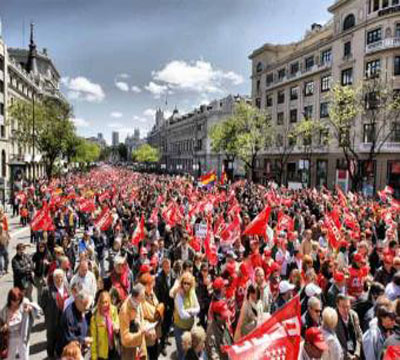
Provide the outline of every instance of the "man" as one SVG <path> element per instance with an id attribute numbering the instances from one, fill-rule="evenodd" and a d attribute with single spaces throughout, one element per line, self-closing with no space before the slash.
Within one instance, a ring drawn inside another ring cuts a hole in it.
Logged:
<path id="1" fill-rule="evenodd" d="M 313 296 L 308 299 L 307 308 L 307 310 L 301 318 L 302 324 L 301 333 L 303 338 L 304 336 L 305 338 L 306 331 L 307 329 L 315 327 L 320 327 L 321 323 L 321 319 L 322 305 L 320 299 L 314 296 Z"/>
<path id="2" fill-rule="evenodd" d="M 0 223 L 0 277 L 4 274 L 8 273 L 9 257 L 8 251 L 9 241 L 9 237 L 8 233 L 4 230 L 2 225 Z"/>
<path id="3" fill-rule="evenodd" d="M 322 358 L 322 354 L 328 349 L 328 345 L 325 343 L 323 333 L 318 327 L 312 327 L 306 330 L 305 336 L 305 340 L 301 348 L 299 356 L 299 360 L 303 360 L 320 359 Z"/>
<path id="4" fill-rule="evenodd" d="M 194 260 L 194 256 L 195 254 L 193 249 L 188 245 L 189 237 L 187 234 L 184 234 L 180 243 L 177 247 L 174 252 L 174 260 L 180 260 L 184 261 L 188 260 L 192 261 Z"/>
<path id="5" fill-rule="evenodd" d="M 12 261 L 12 265 L 14 280 L 14 286 L 19 288 L 24 291 L 25 295 L 28 299 L 32 301 L 33 277 L 33 265 L 31 260 L 29 256 L 25 254 L 25 244 L 19 243 L 16 248 L 17 252 Z"/>
<path id="6" fill-rule="evenodd" d="M 163 258 L 161 262 L 161 272 L 157 275 L 156 280 L 155 292 L 158 300 L 165 305 L 165 311 L 164 318 L 162 324 L 162 333 L 161 337 L 160 342 L 161 353 L 166 357 L 166 352 L 165 348 L 168 343 L 168 338 L 170 330 L 172 324 L 174 305 L 174 299 L 168 295 L 174 283 L 171 272 L 171 266 L 169 258 Z"/>
<path id="7" fill-rule="evenodd" d="M 338 294 L 340 293 L 344 293 L 345 291 L 345 287 L 346 281 L 345 276 L 343 272 L 338 271 L 334 273 L 333 278 L 333 283 L 328 290 L 326 298 L 326 306 L 332 307 L 334 308 L 336 304 L 336 299 Z"/>
<path id="8" fill-rule="evenodd" d="M 87 252 L 90 248 L 94 252 L 95 246 L 93 239 L 90 236 L 89 232 L 87 231 L 85 231 L 83 235 L 83 238 L 79 241 L 78 248 L 79 254 L 83 252 Z"/>
<path id="9" fill-rule="evenodd" d="M 97 291 L 97 285 L 95 276 L 88 268 L 88 264 L 87 260 L 82 260 L 79 265 L 77 274 L 75 274 L 71 280 L 71 286 L 77 282 L 81 284 L 83 289 L 85 289 L 92 298 L 94 301 Z"/>
<path id="10" fill-rule="evenodd" d="M 271 309 L 271 313 L 275 312 L 283 306 L 291 299 L 293 295 L 293 291 L 295 287 L 295 285 L 291 284 L 288 280 L 284 280 L 280 282 L 279 287 L 279 295 L 276 301 L 272 304 Z"/>
<path id="11" fill-rule="evenodd" d="M 394 259 L 392 255 L 388 254 L 384 256 L 383 260 L 383 264 L 376 272 L 374 277 L 374 281 L 381 283 L 384 286 L 391 282 L 394 275 L 396 271 L 393 266 L 393 263 Z"/>
<path id="12" fill-rule="evenodd" d="M 397 271 L 393 277 L 392 281 L 386 286 L 385 290 L 385 294 L 388 298 L 389 300 L 393 301 L 400 297 L 400 271 Z"/>
<path id="13" fill-rule="evenodd" d="M 210 312 L 212 313 L 212 319 L 207 328 L 206 345 L 207 359 L 212 360 L 229 360 L 227 353 L 223 352 L 222 348 L 225 346 L 229 346 L 233 344 L 233 339 L 229 321 L 231 317 L 231 312 L 229 311 L 227 303 L 223 300 L 213 302 L 210 308 Z"/>
<path id="14" fill-rule="evenodd" d="M 350 297 L 343 294 L 339 294 L 336 301 L 338 317 L 338 323 L 336 329 L 336 333 L 339 341 L 343 349 L 345 360 L 356 360 L 361 358 L 362 346 L 362 334 L 357 313 L 355 311 L 351 310 Z"/>
<path id="15" fill-rule="evenodd" d="M 301 243 L 301 247 L 300 249 L 303 256 L 306 255 L 310 255 L 312 251 L 312 231 L 309 229 L 308 229 L 304 231 L 304 235 Z"/>
<path id="16" fill-rule="evenodd" d="M 65 346 L 72 341 L 78 341 L 82 347 L 88 349 L 92 342 L 92 338 L 88 337 L 88 324 L 85 317 L 85 313 L 90 306 L 93 300 L 89 294 L 82 290 L 76 295 L 74 302 L 67 307 L 61 317 L 60 325 L 58 330 L 59 332 L 59 336 L 56 347 L 56 353 L 60 356 Z"/>

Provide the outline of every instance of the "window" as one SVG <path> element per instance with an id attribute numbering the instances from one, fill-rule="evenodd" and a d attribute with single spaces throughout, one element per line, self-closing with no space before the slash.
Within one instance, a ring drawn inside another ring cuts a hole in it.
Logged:
<path id="1" fill-rule="evenodd" d="M 283 104 L 285 101 L 285 93 L 282 89 L 282 91 L 279 91 L 278 94 L 278 98 L 277 100 L 278 104 Z"/>
<path id="2" fill-rule="evenodd" d="M 389 5 L 389 0 L 382 0 L 382 8 L 387 8 Z"/>
<path id="3" fill-rule="evenodd" d="M 305 83 L 304 91 L 304 95 L 306 96 L 310 96 L 314 94 L 314 82 L 312 81 L 310 81 Z"/>
<path id="4" fill-rule="evenodd" d="M 374 141 L 375 131 L 375 126 L 372 124 L 364 124 L 363 127 L 363 142 L 366 143 L 370 143 Z"/>
<path id="5" fill-rule="evenodd" d="M 396 38 L 400 37 L 400 23 L 397 23 L 395 27 L 395 36 Z"/>
<path id="6" fill-rule="evenodd" d="M 279 112 L 277 115 L 277 125 L 283 125 L 284 123 L 284 114 L 283 112 Z"/>
<path id="7" fill-rule="evenodd" d="M 6 177 L 6 170 L 7 166 L 6 165 L 7 163 L 6 154 L 5 150 L 2 150 L 2 152 L 1 156 L 2 154 L 1 158 L 2 157 L 1 161 L 2 173 L 2 177 Z"/>
<path id="8" fill-rule="evenodd" d="M 366 64 L 366 77 L 368 78 L 372 78 L 378 76 L 380 71 L 380 59 L 376 59 L 376 60 L 371 61 Z"/>
<path id="9" fill-rule="evenodd" d="M 0 82 L 0 93 L 4 93 L 4 83 L 1 79 Z"/>
<path id="10" fill-rule="evenodd" d="M 296 63 L 292 63 L 290 67 L 290 72 L 293 76 L 294 75 L 299 71 L 299 62 L 294 62 Z"/>
<path id="11" fill-rule="evenodd" d="M 288 139 L 288 145 L 291 146 L 295 146 L 297 142 L 297 138 L 292 135 L 293 136 L 289 136 Z"/>
<path id="12" fill-rule="evenodd" d="M 284 67 L 282 70 L 281 68 L 278 72 L 278 79 L 281 80 L 285 77 L 286 73 L 286 71 Z"/>
<path id="13" fill-rule="evenodd" d="M 328 104 L 329 106 L 328 102 L 325 102 L 320 104 L 320 118 L 325 118 L 329 116 L 329 111 Z"/>
<path id="14" fill-rule="evenodd" d="M 262 71 L 263 69 L 263 64 L 260 62 L 259 62 L 256 67 L 256 72 L 258 73 Z"/>
<path id="15" fill-rule="evenodd" d="M 304 107 L 304 118 L 307 119 L 311 119 L 313 115 L 313 106 L 311 105 L 309 105 Z"/>
<path id="16" fill-rule="evenodd" d="M 266 103 L 267 107 L 269 107 L 273 106 L 273 99 L 272 95 L 267 95 L 266 98 Z"/>
<path id="17" fill-rule="evenodd" d="M 375 11 L 379 10 L 380 2 L 380 0 L 373 0 L 373 11 Z"/>
<path id="18" fill-rule="evenodd" d="M 379 104 L 379 97 L 377 92 L 375 91 L 374 91 L 367 93 L 365 96 L 365 109 L 372 110 L 377 109 L 377 108 Z"/>
<path id="19" fill-rule="evenodd" d="M 291 109 L 290 112 L 290 123 L 296 123 L 297 121 L 297 109 Z"/>
<path id="20" fill-rule="evenodd" d="M 329 137 L 329 129 L 325 128 L 319 131 L 318 144 L 321 145 L 328 145 Z"/>
<path id="21" fill-rule="evenodd" d="M 392 128 L 391 141 L 394 142 L 400 142 L 400 122 L 393 122 L 392 124 Z"/>
<path id="22" fill-rule="evenodd" d="M 0 115 L 3 115 L 4 117 L 4 104 L 2 103 L 0 103 Z"/>
<path id="23" fill-rule="evenodd" d="M 396 76 L 400 75 L 400 56 L 395 56 L 394 61 L 394 75 Z"/>
<path id="24" fill-rule="evenodd" d="M 0 57 L 0 70 L 3 70 L 4 68 L 4 59 L 1 55 Z"/>
<path id="25" fill-rule="evenodd" d="M 288 181 L 295 181 L 297 180 L 296 171 L 296 163 L 288 163 L 287 166 L 287 175 Z"/>
<path id="26" fill-rule="evenodd" d="M 398 0 L 392 0 L 392 6 L 398 5 L 400 1 Z"/>
<path id="27" fill-rule="evenodd" d="M 267 86 L 268 86 L 273 83 L 273 74 L 271 73 L 272 74 L 268 74 L 266 78 L 266 82 Z"/>
<path id="28" fill-rule="evenodd" d="M 379 28 L 368 32 L 367 35 L 367 44 L 370 44 L 381 40 L 382 37 L 381 34 L 382 33 L 381 28 Z"/>
<path id="29" fill-rule="evenodd" d="M 294 87 L 293 86 L 290 90 L 290 100 L 297 100 L 298 98 L 298 86 Z"/>
<path id="30" fill-rule="evenodd" d="M 351 42 L 349 41 L 344 44 L 344 58 L 350 58 L 351 56 L 351 51 L 352 53 L 351 46 Z"/>
<path id="31" fill-rule="evenodd" d="M 6 137 L 5 136 L 5 127 L 6 126 L 2 125 L 0 127 L 0 133 L 2 138 Z"/>
<path id="32" fill-rule="evenodd" d="M 256 85 L 256 92 L 259 93 L 260 91 L 260 80 L 257 80 Z"/>
<path id="33" fill-rule="evenodd" d="M 256 98 L 255 101 L 255 105 L 259 110 L 261 107 L 261 99 L 260 98 Z"/>
<path id="34" fill-rule="evenodd" d="M 343 27 L 343 31 L 345 31 L 355 26 L 355 16 L 353 14 L 348 14 L 344 20 Z"/>
<path id="35" fill-rule="evenodd" d="M 351 85 L 353 82 L 353 70 L 354 69 L 350 68 L 342 71 L 341 78 L 341 82 L 342 86 Z"/>
<path id="36" fill-rule="evenodd" d="M 279 147 L 283 146 L 283 135 L 281 134 L 277 134 L 276 141 L 276 146 Z"/>
<path id="37" fill-rule="evenodd" d="M 328 50 L 324 50 L 321 54 L 321 64 L 327 64 L 331 62 L 332 54 L 332 53 L 331 49 L 326 49 Z"/>
<path id="38" fill-rule="evenodd" d="M 311 56 L 305 59 L 305 70 L 307 71 L 311 70 L 314 65 L 314 56 Z"/>
<path id="39" fill-rule="evenodd" d="M 321 77 L 321 92 L 324 92 L 329 91 L 331 87 L 332 77 L 331 75 L 328 75 Z"/>

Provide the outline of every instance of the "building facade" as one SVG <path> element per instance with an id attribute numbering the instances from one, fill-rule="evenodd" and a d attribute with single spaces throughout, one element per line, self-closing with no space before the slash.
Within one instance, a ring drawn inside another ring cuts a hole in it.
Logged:
<path id="1" fill-rule="evenodd" d="M 53 62 L 45 49 L 38 51 L 34 40 L 34 27 L 32 23 L 30 37 L 29 49 L 7 47 L 4 41 L 0 36 L 0 165 L 0 193 L 3 198 L 23 179 L 29 179 L 38 178 L 45 175 L 45 169 L 40 152 L 27 144 L 19 143 L 15 135 L 15 131 L 18 127 L 17 121 L 8 115 L 8 109 L 15 101 L 20 100 L 31 102 L 33 106 L 44 97 L 51 97 L 63 102 L 67 101 L 59 90 L 60 80 L 60 75 Z"/>
<path id="2" fill-rule="evenodd" d="M 112 146 L 118 146 L 119 144 L 119 132 L 115 131 L 113 131 L 112 134 Z"/>
<path id="3" fill-rule="evenodd" d="M 137 128 L 136 128 L 133 135 L 128 135 L 125 140 L 125 144 L 127 148 L 128 156 L 128 160 L 131 160 L 131 156 L 133 151 L 134 151 L 141 145 L 146 142 L 144 140 L 140 138 L 140 130 Z"/>
<path id="4" fill-rule="evenodd" d="M 98 133 L 96 138 L 96 136 L 94 136 L 86 138 L 86 140 L 96 144 L 102 149 L 104 149 L 107 145 L 102 133 Z"/>
<path id="5" fill-rule="evenodd" d="M 223 165 L 227 168 L 234 169 L 236 174 L 242 174 L 243 171 L 239 163 L 231 164 L 226 164 L 223 154 L 216 154 L 211 151 L 211 140 L 209 136 L 209 132 L 213 125 L 224 120 L 233 113 L 235 103 L 241 100 L 247 100 L 247 98 L 229 95 L 225 98 L 213 101 L 207 105 L 203 105 L 186 114 L 181 115 L 177 109 L 174 110 L 172 115 L 168 118 L 164 118 L 164 114 L 162 110 L 157 110 L 155 117 L 155 124 L 147 136 L 147 142 L 154 147 L 158 148 L 161 156 L 160 167 L 162 170 L 174 173 L 187 173 L 198 176 L 214 169 L 219 175 Z"/>
<path id="6" fill-rule="evenodd" d="M 274 146 L 264 151 L 258 162 L 258 177 L 261 182 L 276 178 L 281 157 L 289 140 L 287 136 L 288 131 L 305 117 L 329 123 L 329 112 L 330 90 L 334 84 L 359 86 L 372 75 L 376 75 L 389 87 L 395 90 L 400 89 L 400 0 L 337 0 L 328 10 L 332 15 L 332 19 L 325 25 L 314 24 L 301 41 L 285 45 L 273 45 L 268 43 L 257 49 L 249 56 L 252 62 L 252 101 L 254 105 L 270 113 L 277 130 L 276 142 Z M 348 189 L 350 180 L 344 164 L 344 156 L 336 141 L 324 142 L 321 137 L 313 140 L 313 154 L 310 162 L 306 161 L 301 147 L 295 145 L 283 170 L 283 182 L 294 187 L 306 182 L 311 186 L 327 186 L 331 188 L 337 184 Z M 371 145 L 368 139 L 368 129 L 360 115 L 356 120 L 357 128 L 356 150 L 360 155 L 360 164 L 356 164 L 362 173 L 363 181 L 363 191 L 370 194 L 388 184 L 400 191 L 400 132 L 392 129 L 400 129 L 396 123 L 387 129 L 388 139 L 373 163 L 365 163 L 362 159 L 369 151 Z M 308 171 L 304 180 L 304 169 Z"/>

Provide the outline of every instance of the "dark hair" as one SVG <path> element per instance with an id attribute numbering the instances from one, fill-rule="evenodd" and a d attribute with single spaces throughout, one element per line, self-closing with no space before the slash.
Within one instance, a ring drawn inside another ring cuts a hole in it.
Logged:
<path id="1" fill-rule="evenodd" d="M 385 290 L 384 286 L 380 283 L 378 282 L 372 282 L 372 283 L 369 290 L 369 294 L 375 296 L 379 296 L 383 294 L 384 294 Z"/>
<path id="2" fill-rule="evenodd" d="M 350 300 L 350 297 L 344 294 L 340 293 L 339 293 L 336 298 L 336 304 L 339 304 L 340 301 L 345 301 Z"/>
<path id="3" fill-rule="evenodd" d="M 15 287 L 11 289 L 10 289 L 8 293 L 7 300 L 7 307 L 9 307 L 10 306 L 12 301 L 18 301 L 20 305 L 21 304 L 23 299 L 23 294 L 21 290 L 19 288 Z"/>
<path id="4" fill-rule="evenodd" d="M 392 280 L 394 284 L 400 286 L 400 271 L 397 271 L 394 275 Z"/>
<path id="5" fill-rule="evenodd" d="M 252 284 L 250 284 L 247 289 L 247 299 L 249 299 L 249 296 L 252 294 L 256 294 L 257 299 L 261 298 L 260 297 L 260 290 L 257 288 Z"/>
<path id="6" fill-rule="evenodd" d="M 190 260 L 186 260 L 185 262 L 184 260 L 183 267 L 183 271 L 185 271 L 189 268 L 192 268 L 193 266 L 193 262 Z"/>

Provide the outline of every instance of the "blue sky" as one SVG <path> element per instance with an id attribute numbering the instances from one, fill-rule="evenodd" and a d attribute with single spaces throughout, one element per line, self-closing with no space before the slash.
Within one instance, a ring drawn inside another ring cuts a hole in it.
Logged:
<path id="1" fill-rule="evenodd" d="M 266 42 L 283 43 L 299 40 L 313 22 L 326 22 L 330 17 L 327 8 L 334 0 L 90 0 L 0 0 L 0 15 L 3 26 L 3 37 L 8 46 L 20 47 L 28 43 L 28 31 L 31 20 L 35 23 L 36 41 L 39 49 L 46 48 L 63 77 L 62 90 L 69 98 L 74 108 L 75 120 L 79 135 L 90 136 L 102 132 L 109 142 L 113 130 L 119 131 L 122 139 L 136 127 L 140 128 L 142 138 L 154 123 L 153 113 L 159 106 L 168 113 L 176 106 L 180 112 L 186 112 L 199 105 L 224 96 L 230 93 L 250 95 L 250 62 L 247 55 Z"/>

